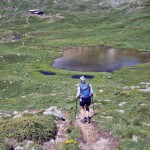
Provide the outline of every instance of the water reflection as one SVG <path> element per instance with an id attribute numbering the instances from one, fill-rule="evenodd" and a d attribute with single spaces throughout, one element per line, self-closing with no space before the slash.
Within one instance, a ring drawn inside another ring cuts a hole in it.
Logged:
<path id="1" fill-rule="evenodd" d="M 67 50 L 66 49 L 63 53 L 63 57 L 56 59 L 53 65 L 54 68 L 59 68 L 73 71 L 92 72 L 100 72 L 104 71 L 108 72 L 112 72 L 117 69 L 119 69 L 123 66 L 132 66 L 136 64 L 150 62 L 150 53 L 148 52 L 141 52 L 134 50 L 126 50 L 116 49 L 108 47 L 102 46 L 92 46 L 88 47 L 77 47 Z"/>

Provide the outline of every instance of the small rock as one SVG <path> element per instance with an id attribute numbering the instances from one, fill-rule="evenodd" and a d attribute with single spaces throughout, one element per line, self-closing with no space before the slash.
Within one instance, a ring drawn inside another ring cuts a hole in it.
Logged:
<path id="1" fill-rule="evenodd" d="M 29 114 L 29 110 L 26 110 L 22 112 L 22 115 L 27 114 Z"/>
<path id="2" fill-rule="evenodd" d="M 50 143 L 55 144 L 55 140 L 53 138 L 52 140 L 51 138 Z"/>
<path id="3" fill-rule="evenodd" d="M 147 105 L 143 103 L 139 105 L 144 106 Z"/>
<path id="4" fill-rule="evenodd" d="M 58 106 L 51 106 L 51 107 L 45 110 L 46 111 L 50 111 L 58 108 L 56 107 Z"/>
<path id="5" fill-rule="evenodd" d="M 28 149 L 30 146 L 31 145 L 35 143 L 32 141 L 27 141 L 25 148 L 26 149 Z"/>
<path id="6" fill-rule="evenodd" d="M 18 146 L 14 149 L 17 150 L 24 150 L 24 147 Z"/>
<path id="7" fill-rule="evenodd" d="M 92 113 L 93 111 L 93 109 L 90 109 L 89 112 Z"/>
<path id="8" fill-rule="evenodd" d="M 104 102 L 102 101 L 106 102 L 110 102 L 112 100 L 99 100 L 97 101 L 101 101 Z"/>
<path id="9" fill-rule="evenodd" d="M 114 117 L 110 116 L 100 116 L 101 118 L 108 119 L 112 119 Z"/>
<path id="10" fill-rule="evenodd" d="M 22 114 L 17 114 L 19 115 L 16 115 L 12 118 L 15 119 L 23 117 L 22 116 Z"/>
<path id="11" fill-rule="evenodd" d="M 60 143 L 64 141 L 63 138 L 57 138 L 56 140 L 56 144 Z"/>
<path id="12" fill-rule="evenodd" d="M 112 100 L 103 100 L 106 102 L 110 102 Z"/>
<path id="13" fill-rule="evenodd" d="M 133 86 L 131 86 L 131 89 L 135 89 L 135 87 Z"/>
<path id="14" fill-rule="evenodd" d="M 150 123 L 144 123 L 146 122 L 142 123 L 146 126 L 149 126 L 150 128 Z"/>
<path id="15" fill-rule="evenodd" d="M 11 114 L 7 114 L 2 117 L 5 117 L 7 118 L 8 116 L 8 118 L 13 116 Z"/>
<path id="16" fill-rule="evenodd" d="M 18 111 L 14 111 L 13 114 L 14 115 L 18 115 L 20 113 Z"/>
<path id="17" fill-rule="evenodd" d="M 140 92 L 150 92 L 150 87 L 149 87 L 145 89 L 139 89 Z"/>
<path id="18" fill-rule="evenodd" d="M 27 96 L 21 96 L 21 98 L 25 98 Z"/>
<path id="19" fill-rule="evenodd" d="M 136 86 L 136 89 L 139 89 L 140 87 L 141 86 Z"/>
<path id="20" fill-rule="evenodd" d="M 105 90 L 99 90 L 100 94 L 101 93 Z"/>
<path id="21" fill-rule="evenodd" d="M 140 83 L 138 84 L 146 84 L 150 85 L 150 82 L 142 82 Z"/>
<path id="22" fill-rule="evenodd" d="M 138 136 L 134 135 L 132 137 L 132 141 L 137 142 L 138 140 Z"/>
<path id="23" fill-rule="evenodd" d="M 6 115 L 6 113 L 0 113 L 0 115 Z"/>
<path id="24" fill-rule="evenodd" d="M 122 106 L 126 104 L 126 102 L 123 102 L 119 103 L 119 106 Z"/>
<path id="25" fill-rule="evenodd" d="M 122 113 L 126 112 L 123 110 L 117 110 L 117 112 Z"/>
<path id="26" fill-rule="evenodd" d="M 122 88 L 126 89 L 130 89 L 129 88 L 128 86 L 126 86 Z"/>
<path id="27" fill-rule="evenodd" d="M 60 119 L 64 118 L 64 117 L 61 111 L 59 109 L 58 110 L 56 106 L 54 106 L 50 107 L 50 108 L 45 110 L 43 113 L 43 115 L 52 115 Z"/>

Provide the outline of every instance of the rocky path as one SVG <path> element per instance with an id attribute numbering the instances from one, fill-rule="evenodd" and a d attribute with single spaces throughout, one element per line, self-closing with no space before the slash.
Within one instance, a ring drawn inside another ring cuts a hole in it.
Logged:
<path id="1" fill-rule="evenodd" d="M 74 123 L 74 125 L 80 128 L 80 138 L 78 139 L 78 143 L 80 147 L 81 150 L 116 150 L 119 144 L 120 140 L 121 139 L 117 138 L 112 137 L 110 131 L 100 131 L 99 127 L 97 126 L 96 122 L 95 122 L 91 120 L 91 123 L 87 123 L 85 124 L 81 123 L 81 112 L 77 117 Z M 14 112 L 14 114 L 13 119 L 18 118 L 23 116 L 23 114 L 30 114 L 34 115 L 40 112 L 43 112 L 43 115 L 48 115 L 49 113 L 52 114 L 58 118 L 56 122 L 58 130 L 57 133 L 56 139 L 51 139 L 51 140 L 44 143 L 43 144 L 42 146 L 43 150 L 56 150 L 59 143 L 64 143 L 68 138 L 68 136 L 66 132 L 67 127 L 69 124 L 69 117 L 67 114 L 63 113 L 56 107 L 49 107 L 51 108 L 44 110 L 46 111 L 41 110 L 37 110 L 29 111 L 27 110 L 23 112 Z M 11 145 L 13 145 L 14 149 L 14 150 L 18 150 L 18 148 L 22 150 L 30 144 L 32 144 L 31 141 L 26 140 L 20 143 L 18 143 L 15 139 L 15 141 L 11 139 L 8 141 L 7 142 Z M 93 111 L 91 109 L 91 116 Z M 64 119 L 62 119 L 62 115 Z M 5 115 L 8 116 L 8 115 L 9 114 Z"/>
<path id="2" fill-rule="evenodd" d="M 114 138 L 112 137 L 110 132 L 108 131 L 104 131 L 100 132 L 99 128 L 97 127 L 96 122 L 92 121 L 88 125 L 88 123 L 85 124 L 81 123 L 81 117 L 80 113 L 77 117 L 76 122 L 75 120 L 75 125 L 80 127 L 80 131 L 81 135 L 79 142 L 79 144 L 81 148 L 81 150 L 116 150 L 118 145 L 119 145 L 120 139 L 118 138 Z"/>

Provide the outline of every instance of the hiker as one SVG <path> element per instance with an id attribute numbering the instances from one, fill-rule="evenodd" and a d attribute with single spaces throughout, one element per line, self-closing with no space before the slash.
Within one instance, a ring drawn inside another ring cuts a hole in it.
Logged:
<path id="1" fill-rule="evenodd" d="M 86 123 L 86 122 L 90 123 L 90 117 L 91 119 L 89 112 L 89 107 L 91 103 L 91 98 L 93 95 L 93 91 L 92 86 L 88 83 L 85 82 L 85 77 L 83 76 L 81 76 L 80 79 L 81 82 L 79 86 L 78 86 L 76 98 L 79 98 L 80 99 L 81 113 L 82 116 L 84 118 L 82 119 L 81 120 L 82 123 Z"/>

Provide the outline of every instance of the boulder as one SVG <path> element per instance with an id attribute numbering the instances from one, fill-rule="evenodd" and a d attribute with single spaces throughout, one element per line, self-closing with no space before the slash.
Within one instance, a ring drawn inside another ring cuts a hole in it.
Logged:
<path id="1" fill-rule="evenodd" d="M 55 106 L 53 106 L 48 109 L 46 109 L 43 113 L 43 115 L 52 115 L 60 119 L 64 120 L 64 116 L 61 111 L 62 110 L 57 109 L 57 107 Z"/>

